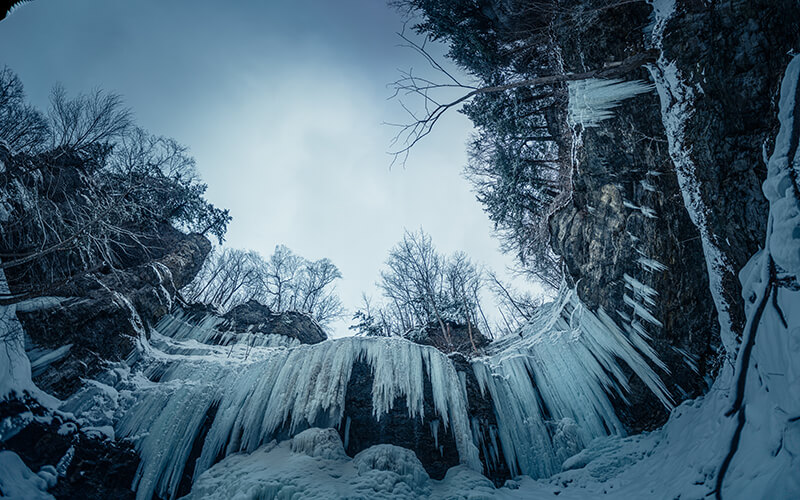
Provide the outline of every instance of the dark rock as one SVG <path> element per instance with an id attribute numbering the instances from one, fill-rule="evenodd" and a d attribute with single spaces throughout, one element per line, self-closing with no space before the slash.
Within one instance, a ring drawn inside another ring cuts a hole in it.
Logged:
<path id="1" fill-rule="evenodd" d="M 582 132 L 582 145 L 577 151 L 572 202 L 550 219 L 552 247 L 561 255 L 581 299 L 592 309 L 603 308 L 623 326 L 631 308 L 625 304 L 626 274 L 653 288 L 659 294 L 652 312 L 663 326 L 647 325 L 654 347 L 671 372 L 661 374 L 678 401 L 701 394 L 721 362 L 719 323 L 709 288 L 708 274 L 699 232 L 688 216 L 667 145 L 658 96 L 650 92 L 624 102 L 614 112 L 615 117 Z M 695 89 L 695 110 L 687 119 L 685 134 L 700 183 L 712 238 L 731 265 L 723 274 L 724 295 L 729 306 L 734 333 L 740 334 L 744 320 L 736 274 L 762 243 L 768 209 L 759 187 L 766 173 L 761 148 L 776 134 L 775 94 L 790 50 L 800 47 L 800 5 L 790 0 L 726 1 L 714 2 L 679 1 L 675 17 L 667 25 L 663 49 L 668 60 L 674 60 L 687 84 Z M 643 30 L 651 21 L 651 6 L 643 4 L 622 4 L 604 9 L 578 25 L 571 23 L 559 27 L 556 35 L 566 71 L 584 71 L 646 51 L 648 36 Z M 624 424 L 633 431 L 652 429 L 665 421 L 666 413 L 639 380 L 631 377 L 631 406 L 615 402 Z M 663 271 L 648 270 L 637 261 L 644 256 L 667 266 Z M 561 5 L 565 12 L 587 0 L 573 0 Z M 649 80 L 649 73 L 643 69 L 628 77 Z M 652 208 L 653 219 L 635 207 Z"/>
<path id="2" fill-rule="evenodd" d="M 326 340 L 327 336 L 318 323 L 306 314 L 292 311 L 277 313 L 272 312 L 270 308 L 256 301 L 252 300 L 244 304 L 235 307 L 221 317 L 226 320 L 217 327 L 221 332 L 232 331 L 241 333 L 246 332 L 281 335 L 296 339 L 305 344 L 315 344 Z"/>
<path id="3" fill-rule="evenodd" d="M 497 436 L 498 425 L 491 395 L 482 393 L 478 382 L 468 359 L 460 353 L 454 353 L 449 356 L 456 370 L 465 377 L 468 408 L 468 413 L 474 433 L 479 437 L 479 452 L 481 461 L 484 466 L 484 474 L 492 480 L 497 487 L 501 486 L 512 477 L 502 449 L 494 450 L 498 453 L 495 456 L 491 448 L 494 441 L 500 446 Z"/>
<path id="4" fill-rule="evenodd" d="M 131 445 L 84 433 L 77 423 L 58 413 L 51 413 L 32 401 L 22 402 L 18 400 L 0 402 L 0 417 L 12 418 L 29 411 L 40 418 L 31 422 L 10 438 L 0 443 L 0 447 L 17 453 L 26 465 L 35 472 L 47 465 L 56 466 L 63 475 L 49 492 L 59 499 L 131 499 L 136 497 L 131 489 L 139 460 Z"/>
<path id="5" fill-rule="evenodd" d="M 449 468 L 459 464 L 459 457 L 454 437 L 450 429 L 445 429 L 435 410 L 431 384 L 427 377 L 424 382 L 423 405 L 424 417 L 409 416 L 405 396 L 398 397 L 390 411 L 378 419 L 373 415 L 372 394 L 373 375 L 368 364 L 359 360 L 353 366 L 351 377 L 346 390 L 344 416 L 339 429 L 347 454 L 352 457 L 364 449 L 377 444 L 391 444 L 413 450 L 428 473 L 433 479 L 442 479 Z M 458 352 L 450 356 L 457 371 L 463 373 L 466 380 L 469 418 L 474 425 L 478 425 L 478 431 L 484 445 L 479 448 L 480 458 L 484 466 L 484 473 L 499 486 L 511 476 L 500 449 L 497 461 L 488 450 L 492 439 L 490 433 L 498 428 L 490 396 L 481 394 L 478 384 L 468 360 Z M 433 422 L 438 422 L 438 447 L 432 433 Z"/>
<path id="6" fill-rule="evenodd" d="M 362 361 L 354 363 L 347 389 L 343 421 L 339 431 L 347 454 L 352 457 L 362 450 L 377 444 L 391 444 L 413 450 L 430 476 L 435 479 L 442 479 L 449 468 L 459 464 L 459 458 L 453 434 L 444 428 L 436 414 L 430 381 L 426 377 L 424 389 L 424 419 L 409 415 L 405 396 L 397 397 L 391 411 L 376 420 L 373 414 L 372 395 L 373 376 L 369 365 Z M 438 449 L 434 439 L 431 426 L 434 421 L 439 421 L 438 440 Z"/>
<path id="7" fill-rule="evenodd" d="M 98 374 L 103 368 L 105 361 L 120 361 L 126 359 L 135 348 L 139 336 L 147 333 L 149 327 L 170 311 L 177 289 L 192 278 L 210 250 L 210 242 L 197 234 L 178 237 L 174 249 L 158 260 L 127 269 L 117 270 L 110 273 L 85 276 L 56 291 L 70 297 L 57 306 L 28 311 L 18 311 L 18 316 L 26 333 L 37 346 L 54 349 L 67 344 L 73 344 L 67 356 L 52 365 L 34 380 L 39 387 L 61 398 L 67 398 L 82 385 L 82 378 L 90 378 Z"/>

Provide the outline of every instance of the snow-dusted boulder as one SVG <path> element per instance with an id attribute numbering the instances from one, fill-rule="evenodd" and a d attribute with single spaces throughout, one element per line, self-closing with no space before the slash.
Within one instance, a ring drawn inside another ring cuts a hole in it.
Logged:
<path id="1" fill-rule="evenodd" d="M 404 477 L 409 485 L 416 488 L 423 486 L 430 478 L 413 451 L 403 448 L 388 444 L 383 444 L 370 447 L 354 457 L 353 462 L 360 476 L 372 475 L 374 471 L 389 472 Z"/>
<path id="2" fill-rule="evenodd" d="M 337 431 L 331 428 L 324 429 L 316 428 L 310 428 L 296 435 L 290 442 L 290 449 L 295 453 L 300 453 L 305 454 L 311 457 L 317 457 L 334 460 L 347 458 L 341 439 Z"/>

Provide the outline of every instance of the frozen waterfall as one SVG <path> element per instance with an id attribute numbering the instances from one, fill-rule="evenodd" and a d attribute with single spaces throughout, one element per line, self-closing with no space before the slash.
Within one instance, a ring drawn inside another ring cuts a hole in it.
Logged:
<path id="1" fill-rule="evenodd" d="M 355 363 L 366 362 L 373 374 L 371 394 L 374 419 L 379 420 L 403 397 L 410 418 L 426 418 L 424 388 L 429 380 L 436 414 L 430 416 L 430 440 L 439 440 L 444 432 L 453 436 L 461 464 L 476 471 L 483 470 L 479 450 L 496 463 L 502 453 L 513 473 L 544 477 L 559 471 L 563 460 L 583 449 L 594 437 L 625 433 L 608 396 L 612 391 L 624 399 L 627 384 L 619 361 L 626 363 L 668 407 L 672 400 L 651 365 L 661 365 L 644 339 L 632 331 L 623 332 L 602 310 L 595 314 L 583 307 L 573 290 L 568 291 L 540 311 L 539 316 L 518 335 L 495 341 L 487 357 L 472 360 L 472 369 L 485 396 L 491 399 L 499 426 L 490 443 L 482 443 L 478 420 L 470 417 L 464 373 L 459 374 L 449 357 L 436 349 L 397 338 L 343 338 L 306 346 L 284 336 L 220 331 L 221 319 L 213 315 L 193 316 L 178 310 L 162 319 L 131 363 L 133 367 L 115 367 L 114 375 L 90 385 L 65 403 L 64 409 L 99 425 L 113 424 L 117 436 L 131 439 L 142 459 L 134 483 L 138 499 L 174 498 L 186 473 L 195 479 L 224 457 L 238 452 L 252 452 L 276 439 L 285 439 L 312 427 L 329 428 L 343 425 L 348 383 Z M 108 408 L 109 400 L 114 401 L 114 415 L 97 411 L 93 406 Z"/>

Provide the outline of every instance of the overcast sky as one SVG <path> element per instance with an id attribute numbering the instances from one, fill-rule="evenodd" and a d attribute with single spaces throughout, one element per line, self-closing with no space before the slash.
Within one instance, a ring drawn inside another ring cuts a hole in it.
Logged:
<path id="1" fill-rule="evenodd" d="M 152 133 L 173 137 L 190 148 L 203 179 L 209 186 L 207 197 L 217 206 L 229 208 L 233 217 L 227 236 L 228 246 L 256 249 L 267 257 L 279 243 L 310 259 L 329 257 L 345 276 L 337 285 L 346 307 L 357 305 L 362 289 L 375 294 L 374 285 L 389 250 L 402 236 L 404 228 L 424 228 L 442 252 L 464 250 L 476 261 L 499 270 L 512 262 L 500 252 L 490 223 L 461 174 L 471 123 L 457 112 L 444 117 L 432 134 L 414 149 L 405 167 L 390 168 L 389 142 L 395 131 L 380 124 L 404 119 L 386 84 L 397 78 L 399 68 L 425 68 L 419 56 L 397 44 L 403 18 L 381 0 L 306 0 L 214 2 L 204 1 L 37 0 L 22 6 L 0 24 L 0 61 L 19 73 L 31 101 L 44 109 L 52 86 L 60 81 L 71 95 L 97 87 L 122 94 L 139 124 Z M 337 335 L 345 334 L 348 321 L 335 325 Z"/>

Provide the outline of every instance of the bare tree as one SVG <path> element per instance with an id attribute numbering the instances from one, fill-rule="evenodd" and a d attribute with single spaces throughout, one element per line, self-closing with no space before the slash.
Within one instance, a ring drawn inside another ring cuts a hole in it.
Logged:
<path id="1" fill-rule="evenodd" d="M 422 43 L 417 43 L 402 32 L 397 35 L 404 41 L 403 45 L 416 51 L 441 76 L 439 81 L 414 74 L 413 69 L 402 71 L 400 77 L 389 85 L 393 92 L 391 97 L 400 99 L 401 105 L 411 119 L 405 123 L 387 123 L 400 129 L 392 140 L 390 153 L 393 157 L 393 163 L 399 161 L 404 164 L 414 146 L 430 134 L 437 123 L 446 112 L 462 105 L 481 95 L 503 93 L 522 88 L 545 88 L 544 96 L 549 96 L 548 87 L 566 82 L 585 80 L 595 78 L 617 78 L 631 73 L 648 63 L 654 62 L 657 57 L 657 51 L 648 51 L 639 53 L 605 67 L 577 73 L 559 73 L 520 79 L 498 84 L 469 83 L 455 76 L 449 71 L 428 52 L 426 45 L 429 38 L 425 38 Z M 412 106 L 402 100 L 411 98 L 417 100 L 419 104 Z M 463 91 L 452 98 L 454 91 Z"/>
<path id="2" fill-rule="evenodd" d="M 498 304 L 498 310 L 503 321 L 503 326 L 498 328 L 506 335 L 518 330 L 524 324 L 532 320 L 538 309 L 542 304 L 543 300 L 540 296 L 536 296 L 529 292 L 521 292 L 499 278 L 495 272 L 489 272 L 488 277 L 489 287 L 496 299 Z"/>
<path id="3" fill-rule="evenodd" d="M 479 271 L 463 252 L 457 252 L 447 260 L 445 271 L 445 278 L 447 289 L 447 295 L 450 301 L 450 306 L 453 316 L 464 321 L 467 326 L 469 340 L 473 351 L 477 352 L 473 331 L 474 327 L 478 325 L 477 312 L 478 295 L 482 283 L 482 279 Z"/>
<path id="4" fill-rule="evenodd" d="M 220 312 L 225 312 L 238 305 L 254 300 L 266 305 L 276 312 L 294 311 L 307 314 L 324 326 L 343 315 L 344 310 L 335 288 L 335 281 L 341 278 L 341 273 L 331 261 L 325 258 L 315 261 L 310 261 L 295 254 L 286 246 L 278 245 L 269 259 L 265 259 L 256 252 L 229 248 L 211 253 L 195 280 L 180 291 L 187 301 L 205 303 L 216 307 Z"/>
<path id="5" fill-rule="evenodd" d="M 5 167 L 0 173 L 0 192 L 3 196 L 3 212 L 0 216 L 0 265 L 8 277 L 12 292 L 3 296 L 4 302 L 13 302 L 48 292 L 80 276 L 105 268 L 113 270 L 124 263 L 126 256 L 150 253 L 164 223 L 194 231 L 201 226 L 221 238 L 230 218 L 227 211 L 216 209 L 202 197 L 206 185 L 198 183 L 193 171 L 194 162 L 184 149 L 172 140 L 153 137 L 131 126 L 129 112 L 122 107 L 120 97 L 98 91 L 69 100 L 60 88 L 54 90 L 48 125 L 42 129 L 36 111 L 23 105 L 21 84 L 14 74 L 6 69 L 0 72 L 0 157 Z M 22 116 L 22 125 L 8 122 Z M 9 145 L 9 141 L 23 150 L 15 151 Z"/>
<path id="6" fill-rule="evenodd" d="M 56 85 L 51 94 L 51 106 L 48 114 L 50 122 L 50 148 L 74 151 L 81 151 L 92 145 L 108 143 L 122 137 L 132 124 L 131 111 L 123 107 L 121 96 L 97 89 L 89 94 L 81 94 L 71 100 L 62 86 Z"/>
<path id="7" fill-rule="evenodd" d="M 48 131 L 47 122 L 38 110 L 26 103 L 22 84 L 18 77 L 7 67 L 3 67 L 0 71 L 0 140 L 11 150 L 15 152 L 29 153 L 41 146 L 45 139 Z"/>
<path id="8" fill-rule="evenodd" d="M 194 302 L 202 302 L 213 306 L 222 311 L 226 311 L 235 305 L 247 302 L 258 295 L 261 278 L 258 267 L 260 256 L 254 252 L 227 248 L 209 255 L 200 272 L 193 282 L 183 289 L 182 293 L 187 300 Z"/>
<path id="9" fill-rule="evenodd" d="M 444 282 L 444 260 L 436 251 L 429 236 L 420 229 L 419 233 L 405 232 L 402 240 L 391 251 L 386 264 L 388 269 L 381 273 L 381 286 L 386 296 L 396 303 L 404 316 L 418 325 L 435 320 L 448 343 L 452 343 L 443 318 L 442 303 L 442 294 Z"/>
<path id="10" fill-rule="evenodd" d="M 303 259 L 296 255 L 287 247 L 283 245 L 277 245 L 265 268 L 264 278 L 264 290 L 268 298 L 266 303 L 278 311 L 297 308 L 295 291 L 303 264 Z"/>

